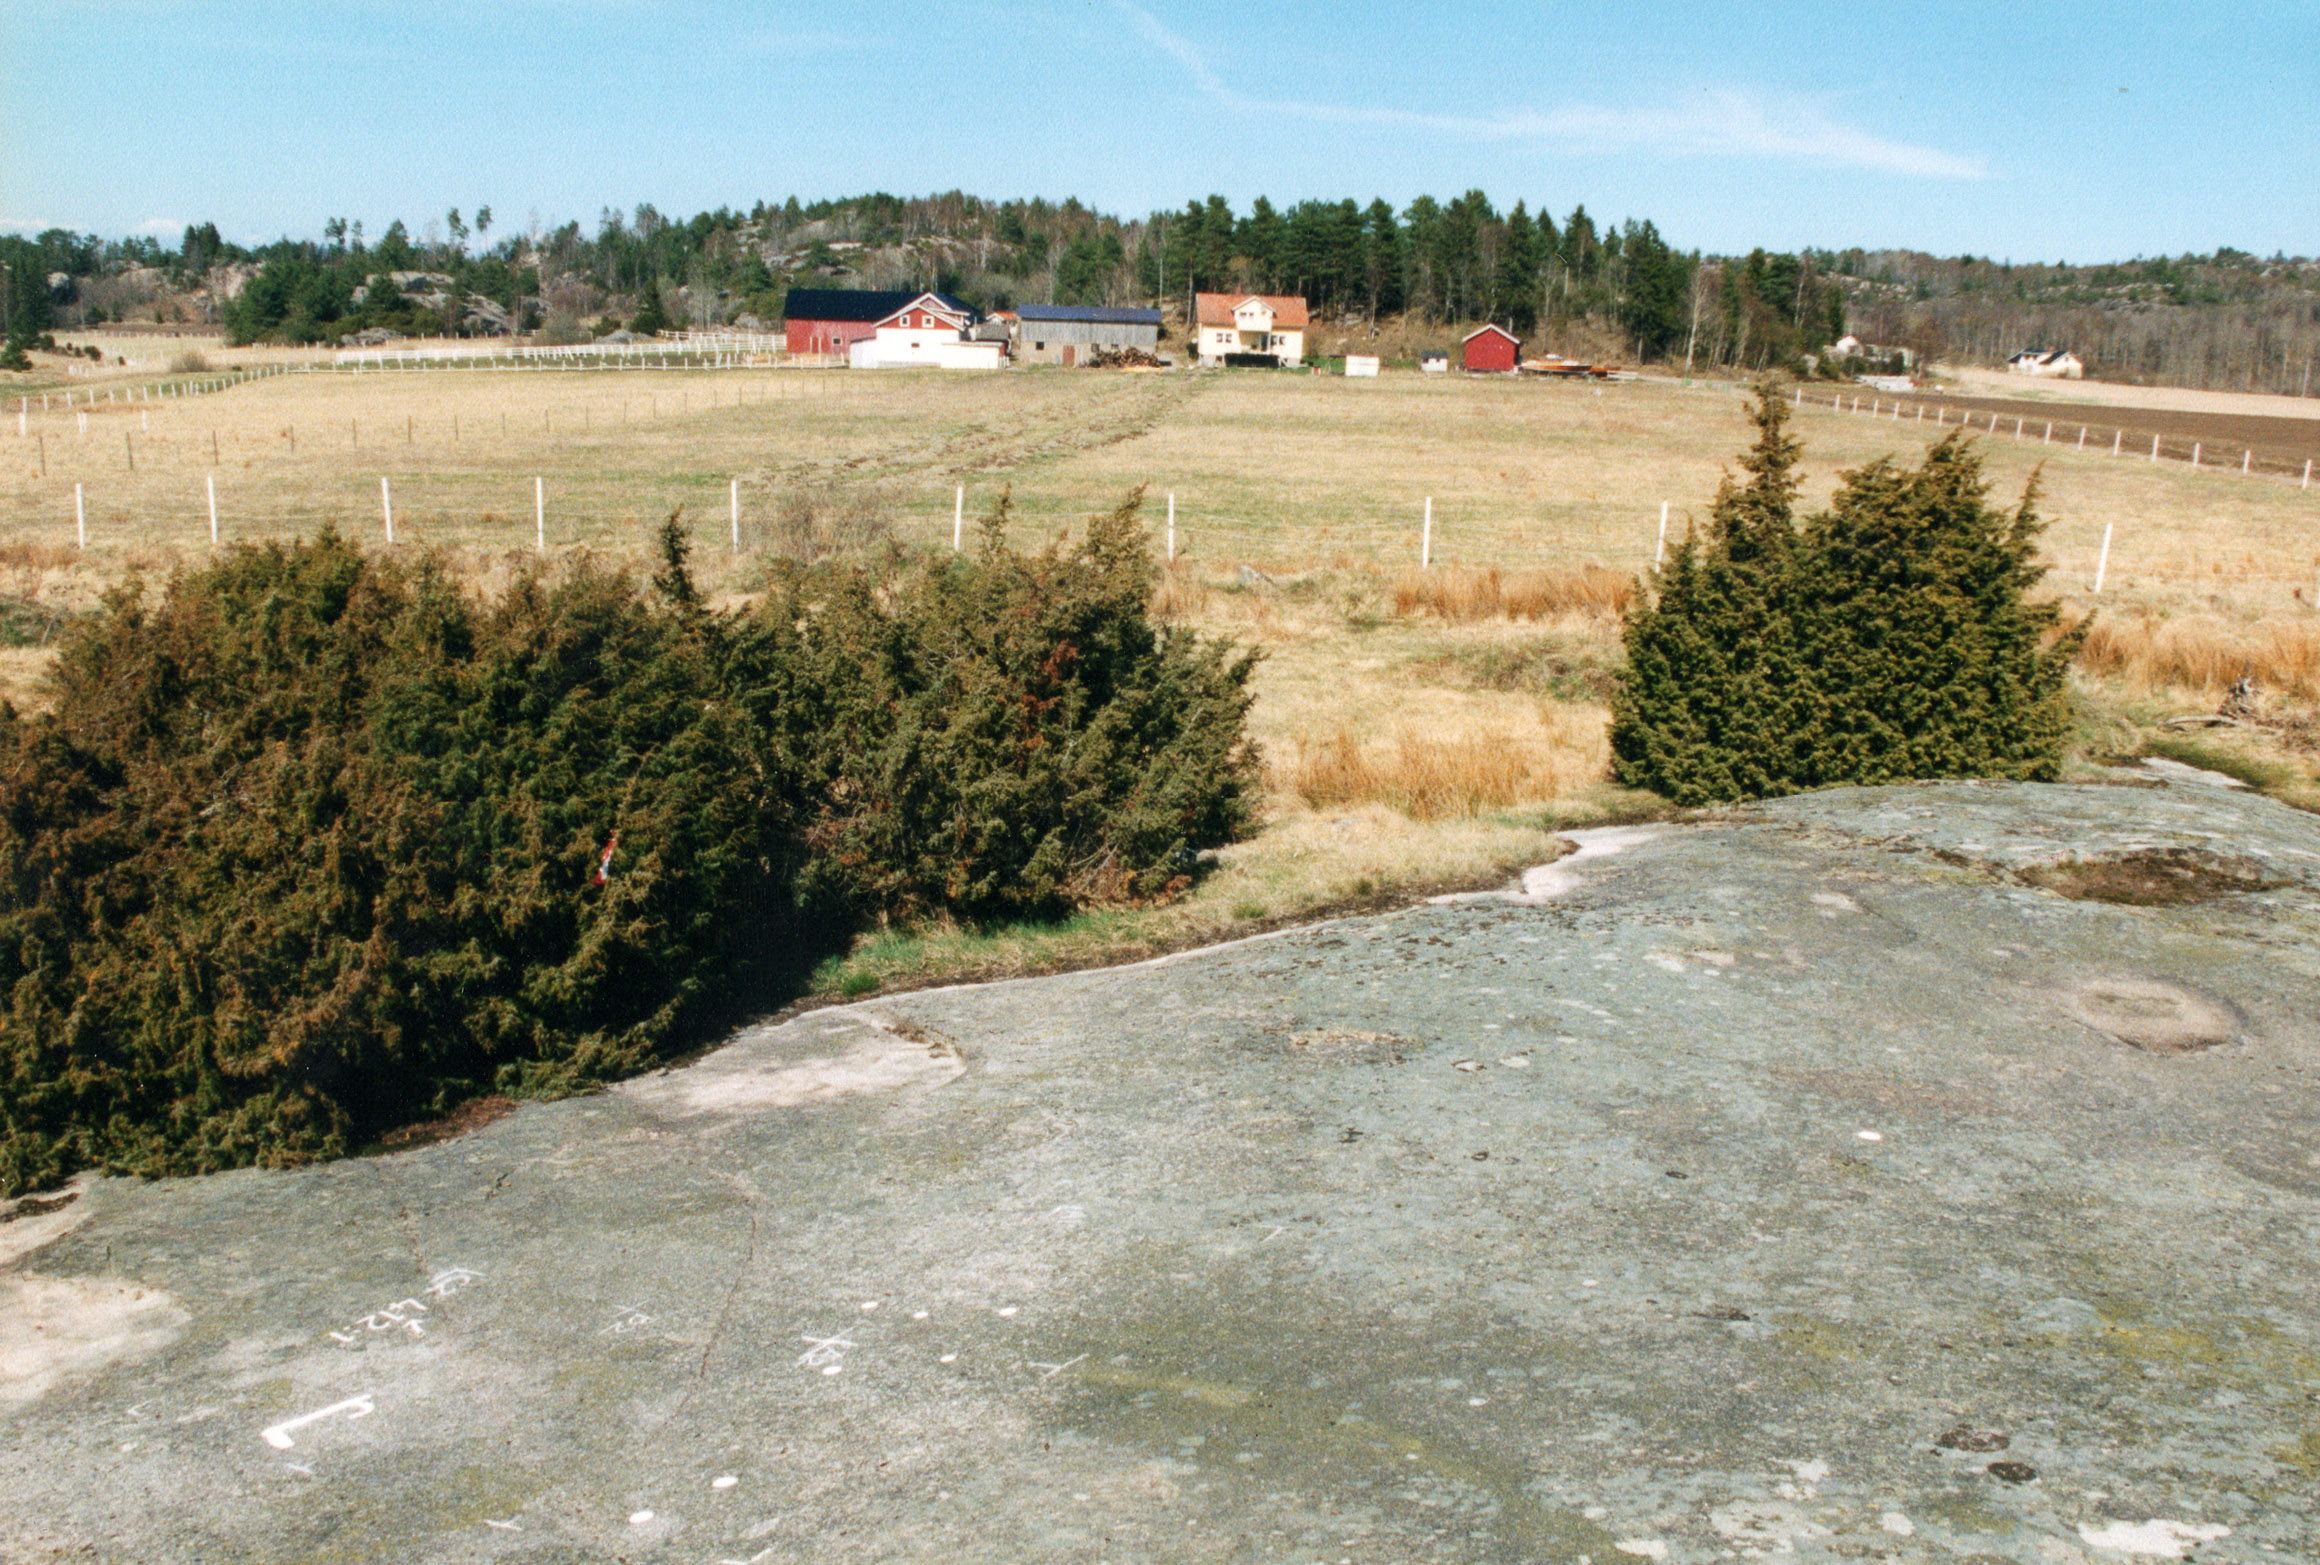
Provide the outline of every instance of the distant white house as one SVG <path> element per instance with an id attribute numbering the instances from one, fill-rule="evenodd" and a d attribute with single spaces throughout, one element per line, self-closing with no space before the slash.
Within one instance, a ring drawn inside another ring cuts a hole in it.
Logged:
<path id="1" fill-rule="evenodd" d="M 932 367 L 951 369 L 999 369 L 1005 359 L 1005 343 L 972 339 L 970 333 L 975 323 L 971 313 L 936 293 L 922 293 L 875 323 L 872 334 L 853 341 L 847 347 L 849 367 L 857 369 Z"/>
<path id="2" fill-rule="evenodd" d="M 1347 355 L 1344 365 L 1344 374 L 1348 377 L 1378 377 L 1380 373 L 1380 360 L 1378 356 L 1362 355 Z"/>
<path id="3" fill-rule="evenodd" d="M 1883 345 L 1865 342 L 1854 335 L 1846 334 L 1827 346 L 1825 355 L 1831 359 L 1858 358 L 1877 361 L 1895 361 L 1904 369 L 1915 367 L 1915 351 L 1906 347 Z"/>
<path id="4" fill-rule="evenodd" d="M 2043 377 L 2084 378 L 2083 362 L 2068 350 L 2026 349 L 2008 359 L 2008 369 L 2013 373 Z"/>
<path id="5" fill-rule="evenodd" d="M 1301 363 L 1304 335 L 1310 323 L 1304 297 L 1199 293 L 1196 299 L 1197 348 L 1200 361 L 1205 367 L 1225 364 L 1229 356 L 1268 356 L 1284 367 Z"/>

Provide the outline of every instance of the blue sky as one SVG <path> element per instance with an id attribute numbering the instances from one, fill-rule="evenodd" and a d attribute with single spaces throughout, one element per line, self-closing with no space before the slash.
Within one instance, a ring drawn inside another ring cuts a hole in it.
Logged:
<path id="1" fill-rule="evenodd" d="M 241 241 L 318 233 L 328 216 L 424 223 L 489 203 L 502 230 L 652 203 L 665 213 L 866 191 L 1067 197 L 1129 216 L 1218 192 L 1233 200 L 1450 196 L 1479 186 L 1498 204 L 1649 218 L 1683 248 L 1898 246 L 2026 260 L 2090 260 L 2235 247 L 2263 254 L 2320 252 L 2320 4 L 1976 3 L 1221 5 L 1172 0 L 800 5 L 574 0 L 534 4 L 198 4 L 175 0 L 5 0 L 0 5 L 0 228 L 165 234 L 206 219 Z"/>

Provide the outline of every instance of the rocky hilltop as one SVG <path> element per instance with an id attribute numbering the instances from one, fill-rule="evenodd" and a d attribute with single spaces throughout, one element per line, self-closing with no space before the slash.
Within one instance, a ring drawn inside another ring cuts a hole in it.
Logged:
<path id="1" fill-rule="evenodd" d="M 1947 785 L 1828 792 L 1609 838 L 1510 892 L 1333 923 L 1123 969 L 882 999 L 753 1029 L 687 1066 L 386 1158 L 166 1183 L 87 1182 L 0 1222 L 0 1555 L 42 1558 L 1534 1560 L 2314 1558 L 2320 1448 L 2320 1073 L 2320 822 L 2257 797 L 2121 776 L 2115 786 Z"/>

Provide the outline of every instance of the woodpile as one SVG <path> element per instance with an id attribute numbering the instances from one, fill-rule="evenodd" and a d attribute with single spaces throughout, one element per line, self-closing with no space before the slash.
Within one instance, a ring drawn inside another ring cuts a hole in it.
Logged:
<path id="1" fill-rule="evenodd" d="M 1166 368 L 1166 362 L 1151 352 L 1132 346 L 1114 346 L 1098 345 L 1093 348 L 1087 361 L 1091 367 L 1106 368 Z"/>

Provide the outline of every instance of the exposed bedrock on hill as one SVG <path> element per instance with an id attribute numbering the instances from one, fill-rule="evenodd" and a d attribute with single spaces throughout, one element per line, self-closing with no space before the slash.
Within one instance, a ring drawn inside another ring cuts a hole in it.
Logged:
<path id="1" fill-rule="evenodd" d="M 527 1107 L 460 1138 L 371 1160 L 154 1183 L 96 1179 L 0 1225 L 0 1556 L 12 1559 L 1281 1560 L 1955 1559 L 2314 1558 L 2320 1421 L 2320 822 L 2256 796 L 2120 785 L 1942 785 L 1830 791 L 1620 836 L 1516 893 L 1335 922 L 1130 968 L 892 997 L 747 1030 L 696 1062 L 595 1096 Z"/>

